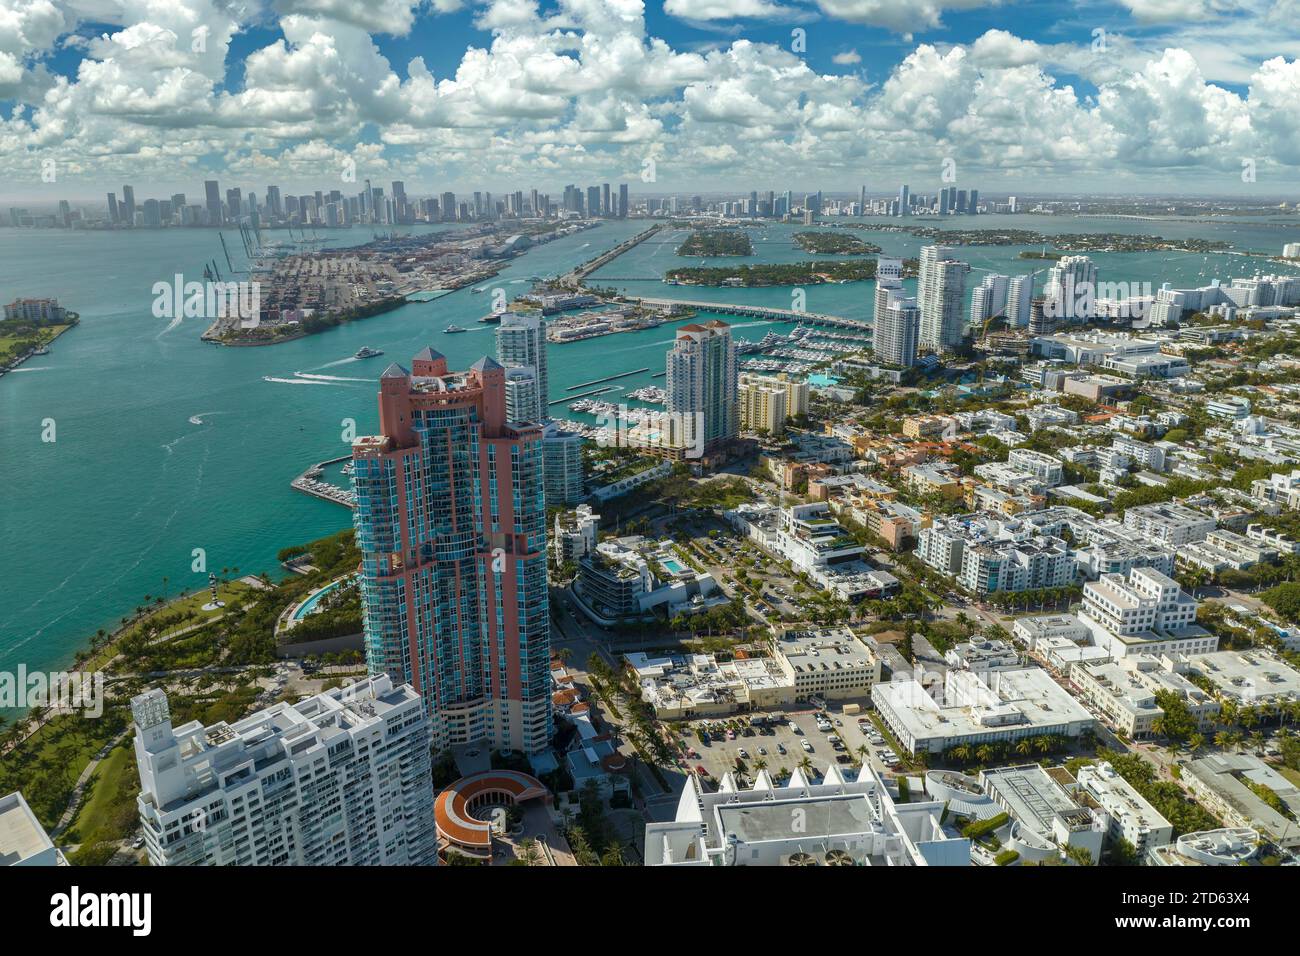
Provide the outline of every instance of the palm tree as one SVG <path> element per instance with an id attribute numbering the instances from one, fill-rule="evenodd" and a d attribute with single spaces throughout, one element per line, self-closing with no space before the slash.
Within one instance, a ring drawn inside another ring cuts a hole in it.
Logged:
<path id="1" fill-rule="evenodd" d="M 1197 732 L 1190 735 L 1188 742 L 1188 749 L 1193 756 L 1204 746 L 1205 740 L 1204 734 Z"/>
<path id="2" fill-rule="evenodd" d="M 799 761 L 797 765 L 804 773 L 806 778 L 812 769 L 812 762 L 809 755 L 805 754 Z"/>

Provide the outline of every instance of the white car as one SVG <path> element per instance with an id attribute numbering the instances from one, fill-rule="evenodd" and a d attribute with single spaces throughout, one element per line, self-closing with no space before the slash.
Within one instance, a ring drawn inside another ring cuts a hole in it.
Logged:
<path id="1" fill-rule="evenodd" d="M 813 748 L 809 742 L 805 739 L 801 741 L 803 749 L 808 753 L 813 753 Z"/>

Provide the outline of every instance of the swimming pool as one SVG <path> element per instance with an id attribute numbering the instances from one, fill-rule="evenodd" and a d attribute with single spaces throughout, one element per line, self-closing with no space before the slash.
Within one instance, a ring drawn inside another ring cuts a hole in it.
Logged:
<path id="1" fill-rule="evenodd" d="M 320 601 L 330 593 L 346 583 L 349 579 L 345 578 L 331 583 L 315 593 L 301 604 L 292 614 L 291 620 L 297 622 L 316 611 Z"/>
<path id="2" fill-rule="evenodd" d="M 818 373 L 807 376 L 807 383 L 816 387 L 829 387 L 838 384 L 838 379 L 834 378 L 823 373 Z"/>
<path id="3" fill-rule="evenodd" d="M 687 569 L 678 561 L 671 558 L 666 558 L 661 560 L 661 564 L 670 574 L 677 575 L 682 573 Z"/>

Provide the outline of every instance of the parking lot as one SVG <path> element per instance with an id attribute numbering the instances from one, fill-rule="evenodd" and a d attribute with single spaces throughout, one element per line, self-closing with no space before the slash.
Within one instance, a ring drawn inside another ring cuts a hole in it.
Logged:
<path id="1" fill-rule="evenodd" d="M 752 561 L 752 565 L 743 568 L 752 586 L 760 590 L 762 605 L 756 608 L 766 614 L 774 610 L 779 614 L 791 618 L 800 618 L 802 611 L 795 579 L 785 573 L 778 561 L 751 541 L 739 536 L 726 524 L 716 520 L 694 519 L 687 525 L 693 544 L 697 549 L 696 558 L 702 553 L 711 573 L 727 575 L 729 588 L 736 586 L 729 580 L 741 566 L 741 559 Z"/>
<path id="2" fill-rule="evenodd" d="M 830 763 L 847 770 L 860 768 L 862 757 L 859 748 L 868 746 L 873 767 L 878 771 L 887 772 L 889 768 L 880 757 L 889 745 L 872 741 L 866 731 L 875 729 L 870 723 L 859 725 L 859 718 L 865 718 L 865 714 L 843 715 L 843 702 L 831 702 L 827 711 L 831 725 L 825 731 L 818 728 L 814 709 L 684 722 L 675 726 L 677 737 L 698 756 L 684 758 L 689 769 L 703 768 L 709 778 L 716 781 L 727 772 L 736 770 L 738 757 L 747 769 L 746 776 L 751 780 L 758 770 L 757 761 L 763 761 L 768 772 L 775 777 L 781 771 L 792 771 L 807 757 L 815 774 L 819 777 Z M 722 731 L 730 726 L 735 739 L 716 739 L 711 735 L 708 745 L 701 745 L 695 729 L 710 727 Z M 769 717 L 770 723 L 760 727 L 747 725 L 752 716 Z M 832 735 L 840 737 L 843 749 L 835 749 Z M 791 721 L 799 727 L 798 733 L 790 728 Z"/>

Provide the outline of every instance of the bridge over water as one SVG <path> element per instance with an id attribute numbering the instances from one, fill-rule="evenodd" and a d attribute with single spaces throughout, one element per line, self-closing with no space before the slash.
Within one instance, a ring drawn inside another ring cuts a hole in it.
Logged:
<path id="1" fill-rule="evenodd" d="M 645 297 L 628 297 L 640 305 L 653 308 L 680 306 L 723 314 L 840 328 L 868 334 L 873 330 L 871 324 L 834 315 L 761 306 L 717 302 Z"/>

